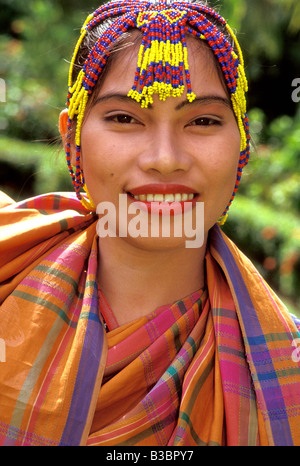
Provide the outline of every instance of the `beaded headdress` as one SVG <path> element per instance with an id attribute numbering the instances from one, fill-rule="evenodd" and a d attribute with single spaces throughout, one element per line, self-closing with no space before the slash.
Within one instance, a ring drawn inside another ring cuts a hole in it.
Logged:
<path id="1" fill-rule="evenodd" d="M 68 132 L 66 148 L 67 162 L 77 196 L 88 209 L 95 209 L 85 186 L 84 175 L 80 165 L 80 133 L 87 102 L 106 64 L 115 43 L 130 29 L 135 28 L 142 32 L 142 43 L 140 47 L 134 83 L 128 95 L 145 107 L 153 102 L 152 94 L 157 94 L 162 101 L 171 96 L 176 97 L 182 95 L 186 84 L 187 98 L 191 103 L 195 98 L 190 78 L 186 38 L 190 35 L 206 42 L 212 50 L 220 64 L 231 98 L 233 110 L 235 114 L 241 135 L 241 148 L 235 188 L 229 203 L 221 218 L 226 219 L 227 212 L 239 186 L 243 168 L 248 162 L 250 151 L 249 123 L 246 111 L 246 101 L 247 81 L 245 76 L 243 56 L 235 34 L 223 18 L 212 9 L 203 4 L 176 0 L 148 0 L 118 1 L 114 0 L 99 7 L 93 14 L 89 15 L 82 28 L 80 37 L 76 46 L 70 66 L 67 103 L 68 107 Z M 112 22 L 96 41 L 74 83 L 72 81 L 74 66 L 79 48 L 87 33 L 109 18 Z M 72 121 L 77 118 L 75 139 L 76 147 L 76 165 L 74 173 L 70 160 L 70 138 Z M 226 31 L 228 36 L 232 38 L 233 47 L 222 31 Z M 80 193 L 81 188 L 85 189 L 87 198 Z"/>

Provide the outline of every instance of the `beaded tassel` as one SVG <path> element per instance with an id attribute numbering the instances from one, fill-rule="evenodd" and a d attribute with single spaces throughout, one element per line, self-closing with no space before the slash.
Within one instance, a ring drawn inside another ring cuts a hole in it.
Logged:
<path id="1" fill-rule="evenodd" d="M 97 81 L 103 70 L 115 42 L 130 28 L 139 29 L 143 36 L 139 52 L 134 83 L 128 95 L 145 107 L 153 102 L 153 95 L 157 94 L 161 100 L 171 97 L 180 97 L 186 89 L 187 99 L 191 102 L 195 99 L 190 78 L 186 38 L 189 34 L 206 41 L 219 61 L 231 97 L 233 110 L 236 116 L 241 136 L 241 148 L 235 188 L 229 203 L 219 221 L 220 225 L 226 220 L 229 207 L 237 191 L 244 166 L 248 163 L 250 148 L 249 122 L 246 111 L 246 100 L 247 84 L 242 53 L 235 35 L 224 19 L 212 9 L 204 5 L 177 0 L 171 3 L 167 0 L 156 1 L 132 0 L 113 1 L 99 7 L 93 14 L 89 15 L 82 28 L 80 37 L 74 51 L 70 67 L 68 97 L 67 101 L 69 112 L 68 127 L 70 132 L 73 120 L 77 118 L 75 139 L 76 147 L 76 159 L 75 174 L 70 162 L 70 153 L 71 141 L 68 135 L 66 155 L 68 165 L 77 196 L 88 209 L 96 210 L 86 188 L 84 177 L 80 164 L 80 133 L 87 103 Z M 107 18 L 114 19 L 113 23 L 101 36 L 95 44 L 75 82 L 72 82 L 73 68 L 79 48 L 89 30 L 101 23 Z M 210 18 L 227 29 L 236 47 L 236 54 L 224 34 L 208 19 Z M 87 192 L 87 198 L 81 195 L 81 187 Z"/>
<path id="2" fill-rule="evenodd" d="M 159 11 L 142 12 L 138 15 L 136 23 L 138 28 L 144 32 L 144 38 L 139 53 L 137 68 L 134 84 L 128 95 L 140 103 L 142 107 L 148 107 L 148 105 L 153 103 L 152 94 L 158 94 L 160 100 L 166 100 L 167 96 L 180 97 L 183 93 L 185 89 L 183 75 L 184 70 L 187 86 L 187 98 L 191 103 L 196 97 L 191 88 L 188 62 L 187 57 L 187 49 L 184 28 L 182 23 L 186 13 L 175 10 L 163 10 Z"/>

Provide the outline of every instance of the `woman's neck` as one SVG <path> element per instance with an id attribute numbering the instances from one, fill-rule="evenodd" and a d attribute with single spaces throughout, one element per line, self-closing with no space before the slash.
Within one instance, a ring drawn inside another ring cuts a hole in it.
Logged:
<path id="1" fill-rule="evenodd" d="M 107 238 L 99 239 L 99 256 L 98 283 L 110 306 L 119 325 L 122 325 L 148 314 L 160 306 L 170 304 L 203 287 L 205 283 L 204 272 L 204 261 L 206 249 L 206 241 L 200 249 L 180 248 L 176 249 L 151 251 L 137 248 L 126 242 L 121 238 Z"/>

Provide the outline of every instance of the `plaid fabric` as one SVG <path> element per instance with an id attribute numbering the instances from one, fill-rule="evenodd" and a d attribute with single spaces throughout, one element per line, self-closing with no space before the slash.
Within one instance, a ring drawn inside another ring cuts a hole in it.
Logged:
<path id="1" fill-rule="evenodd" d="M 300 364 L 292 360 L 293 340 L 300 337 L 296 323 L 251 264 L 224 235 L 217 226 L 212 230 L 206 259 L 207 289 L 198 291 L 170 306 L 165 306 L 144 317 L 106 334 L 99 313 L 98 289 L 96 281 L 97 257 L 96 216 L 86 212 L 73 195 L 51 194 L 3 207 L 0 214 L 0 301 L 0 336 L 6 343 L 6 362 L 0 362 L 0 445 L 300 445 Z"/>

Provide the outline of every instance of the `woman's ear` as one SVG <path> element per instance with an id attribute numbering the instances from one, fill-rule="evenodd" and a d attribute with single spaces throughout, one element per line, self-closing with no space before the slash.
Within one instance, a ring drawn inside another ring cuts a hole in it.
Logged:
<path id="1" fill-rule="evenodd" d="M 60 114 L 59 119 L 59 130 L 65 150 L 66 150 L 67 137 L 68 133 L 68 109 L 64 109 Z M 73 145 L 71 140 L 71 146 L 70 150 L 71 160 L 72 165 L 75 166 L 74 143 Z"/>
<path id="2" fill-rule="evenodd" d="M 59 120 L 59 129 L 64 145 L 67 135 L 67 131 L 68 115 L 68 111 L 69 110 L 65 109 L 60 113 Z"/>

